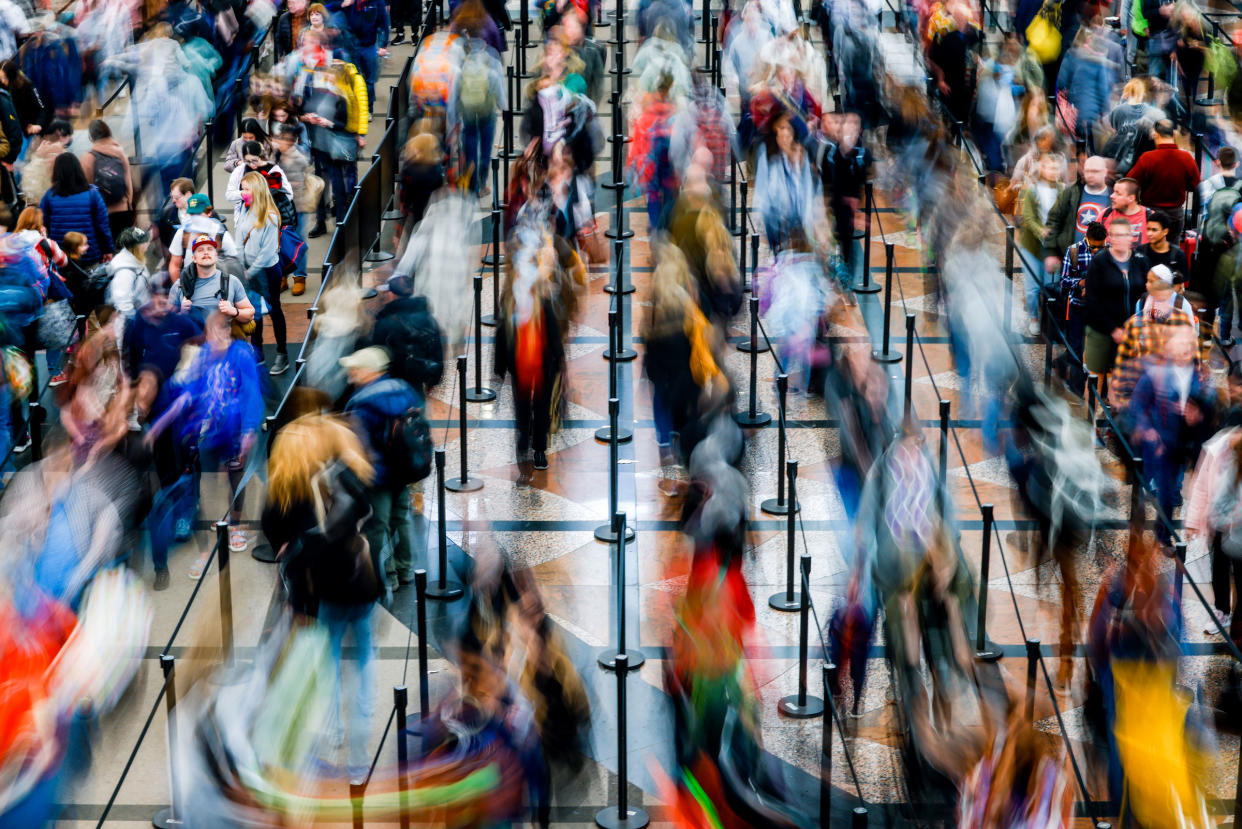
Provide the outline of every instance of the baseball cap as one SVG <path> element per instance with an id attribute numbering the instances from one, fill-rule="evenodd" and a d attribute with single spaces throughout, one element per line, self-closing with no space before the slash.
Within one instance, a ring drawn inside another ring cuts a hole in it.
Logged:
<path id="1" fill-rule="evenodd" d="M 339 365 L 346 369 L 362 369 L 377 372 L 383 372 L 387 370 L 390 360 L 389 354 L 384 348 L 377 346 L 369 346 L 339 359 Z"/>
<path id="2" fill-rule="evenodd" d="M 194 215 L 203 214 L 212 206 L 209 198 L 204 194 L 192 194 L 187 201 L 187 214 Z"/>
<path id="3" fill-rule="evenodd" d="M 195 251 L 199 246 L 206 244 L 218 249 L 219 246 L 217 242 L 212 236 L 204 234 L 200 234 L 193 239 L 191 246 L 191 252 Z"/>
<path id="4" fill-rule="evenodd" d="M 407 297 L 412 296 L 413 291 L 411 282 L 409 277 L 401 275 L 392 275 L 384 282 L 376 285 L 376 290 L 390 292 L 399 297 Z"/>
<path id="5" fill-rule="evenodd" d="M 1149 275 L 1171 288 L 1174 283 L 1174 276 L 1170 268 L 1167 265 L 1159 264 L 1150 269 Z"/>
<path id="6" fill-rule="evenodd" d="M 150 239 L 150 234 L 147 230 L 137 227 L 129 227 L 121 230 L 117 237 L 116 242 L 119 247 L 126 248 L 130 248 L 140 244 L 147 243 Z"/>

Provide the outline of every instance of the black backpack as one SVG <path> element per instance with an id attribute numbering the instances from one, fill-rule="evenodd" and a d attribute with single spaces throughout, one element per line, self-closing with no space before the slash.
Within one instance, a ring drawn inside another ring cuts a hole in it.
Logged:
<path id="1" fill-rule="evenodd" d="M 1114 159 L 1119 173 L 1129 171 L 1137 160 L 1143 139 L 1149 129 L 1142 119 L 1121 126 L 1108 141 L 1102 151 L 1103 156 Z"/>
<path id="2" fill-rule="evenodd" d="M 6 90 L 0 89 L 0 127 L 9 145 L 8 152 L 0 160 L 10 164 L 16 161 L 22 150 L 24 138 L 22 126 L 18 119 L 15 106 L 10 93 Z"/>
<path id="3" fill-rule="evenodd" d="M 429 424 L 421 407 L 412 407 L 393 421 L 389 428 L 388 446 L 385 456 L 390 484 L 407 485 L 424 479 L 431 473 L 433 448 Z"/>
<path id="4" fill-rule="evenodd" d="M 111 155 L 91 150 L 91 154 L 95 157 L 94 178 L 94 183 L 103 199 L 105 205 L 111 206 L 125 200 L 127 193 L 125 168 L 121 160 Z"/>
<path id="5" fill-rule="evenodd" d="M 437 325 L 419 325 L 416 320 L 402 320 L 401 336 L 383 343 L 390 351 L 392 358 L 390 373 L 404 380 L 416 389 L 429 388 L 438 384 L 442 378 L 444 369 L 442 335 Z"/>
<path id="6" fill-rule="evenodd" d="M 291 197 L 282 189 L 274 187 L 269 190 L 280 215 L 281 228 L 296 228 L 298 224 L 298 215 Z"/>

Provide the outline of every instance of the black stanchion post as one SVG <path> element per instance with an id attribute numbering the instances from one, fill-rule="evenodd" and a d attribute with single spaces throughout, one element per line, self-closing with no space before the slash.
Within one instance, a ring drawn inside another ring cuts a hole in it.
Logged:
<path id="1" fill-rule="evenodd" d="M 468 458 L 466 405 L 468 401 L 466 369 L 467 357 L 463 354 L 457 356 L 458 385 L 460 390 L 459 413 L 460 471 L 460 477 L 449 479 L 445 484 L 445 489 L 456 492 L 472 492 L 481 489 L 484 483 L 478 478 L 470 478 L 468 474 Z"/>
<path id="2" fill-rule="evenodd" d="M 759 350 L 757 337 L 758 323 L 758 296 L 752 293 L 749 298 L 750 310 L 750 344 L 749 355 L 750 367 L 749 376 L 748 407 L 746 412 L 734 414 L 735 421 L 740 425 L 750 428 L 761 428 L 771 422 L 771 416 L 767 413 L 757 409 L 757 363 Z"/>
<path id="3" fill-rule="evenodd" d="M 428 649 L 427 632 L 427 607 L 426 603 L 428 583 L 426 570 L 421 568 L 415 571 L 416 605 L 416 632 L 418 639 L 419 703 L 419 719 L 424 719 L 428 716 L 430 708 L 429 697 Z"/>
<path id="4" fill-rule="evenodd" d="M 831 662 L 825 662 L 822 667 L 823 690 L 827 711 L 823 719 L 821 734 L 821 757 L 819 781 L 819 826 L 824 827 L 830 826 L 832 791 L 833 745 L 833 718 L 830 713 L 835 707 L 833 703 L 833 693 L 836 683 L 836 666 Z"/>
<path id="5" fill-rule="evenodd" d="M 822 699 L 807 694 L 807 668 L 810 604 L 809 589 L 810 583 L 811 557 L 809 553 L 804 553 L 801 557 L 801 600 L 800 605 L 798 687 L 797 693 L 786 697 L 781 700 L 778 707 L 780 712 L 791 718 L 800 719 L 808 719 L 824 714 L 825 707 Z"/>
<path id="6" fill-rule="evenodd" d="M 33 390 L 29 406 L 28 423 L 29 436 L 31 444 L 32 460 L 36 462 L 43 460 L 44 455 L 43 448 L 43 427 L 45 416 L 44 408 L 38 399 L 37 370 L 34 375 Z"/>
<path id="7" fill-rule="evenodd" d="M 746 261 L 749 230 L 750 225 L 749 220 L 747 203 L 748 197 L 748 182 L 744 180 L 740 183 L 740 211 L 738 219 L 741 230 L 741 248 L 739 252 L 739 265 L 744 285 L 746 282 Z"/>
<path id="8" fill-rule="evenodd" d="M 912 410 L 912 384 L 914 369 L 913 353 L 914 355 L 915 317 L 914 313 L 907 313 L 905 320 L 907 365 L 904 378 L 904 404 L 903 413 L 905 418 L 910 418 Z"/>
<path id="9" fill-rule="evenodd" d="M 483 326 L 495 327 L 500 314 L 499 294 L 500 268 L 505 256 L 500 252 L 501 238 L 501 211 L 497 194 L 499 190 L 499 159 L 492 158 L 492 178 L 493 202 L 490 216 L 492 228 L 491 255 L 485 258 L 484 262 L 492 267 L 492 295 L 493 305 L 491 314 L 481 316 L 480 321 Z M 476 371 L 476 384 L 478 379 Z"/>
<path id="10" fill-rule="evenodd" d="M 1181 602 L 1183 590 L 1184 572 L 1187 550 L 1187 544 L 1183 541 L 1179 541 L 1174 546 L 1174 556 L 1176 560 L 1176 564 L 1174 574 L 1174 588 L 1175 606 L 1181 607 Z"/>
<path id="11" fill-rule="evenodd" d="M 874 208 L 873 203 L 873 182 L 867 181 L 864 188 L 864 230 L 862 242 L 862 282 L 854 287 L 854 292 L 864 294 L 875 294 L 881 291 L 880 286 L 872 281 L 870 272 L 871 268 L 872 214 Z"/>
<path id="12" fill-rule="evenodd" d="M 868 811 L 865 807 L 859 806 L 852 809 L 851 825 L 851 829 L 866 829 L 868 822 Z"/>
<path id="13" fill-rule="evenodd" d="M 626 677 L 629 669 L 627 655 L 619 654 L 616 659 L 617 693 L 618 785 L 618 806 L 603 808 L 595 817 L 596 824 L 603 829 L 641 829 L 649 824 L 649 817 L 643 809 L 629 807 L 628 802 L 627 712 L 626 707 Z"/>
<path id="14" fill-rule="evenodd" d="M 615 569 L 617 588 L 616 600 L 617 616 L 617 649 L 603 651 L 597 659 L 599 665 L 608 670 L 616 670 L 616 660 L 619 655 L 625 655 L 628 668 L 637 668 L 645 662 L 645 656 L 641 650 L 626 648 L 626 589 L 627 585 L 626 572 L 626 550 L 627 534 L 632 534 L 627 522 L 625 513 L 614 513 L 612 523 L 612 533 L 616 539 L 616 565 Z"/>
<path id="15" fill-rule="evenodd" d="M 602 288 L 606 293 L 614 295 L 635 294 L 636 288 L 626 277 L 627 273 L 624 264 L 624 241 L 620 238 L 614 238 L 613 245 L 613 258 L 615 266 L 612 280 Z M 623 238 L 632 237 L 632 231 L 625 231 L 628 235 Z"/>
<path id="16" fill-rule="evenodd" d="M 1005 233 L 1006 233 L 1005 268 L 1007 278 L 1004 282 L 1004 295 L 1002 325 L 1002 330 L 1008 333 L 1012 325 L 1012 314 L 1015 268 L 1015 227 L 1011 224 L 1006 224 Z"/>
<path id="17" fill-rule="evenodd" d="M 233 668 L 234 632 L 231 583 L 229 536 L 229 524 L 226 519 L 216 522 L 216 532 L 218 549 L 217 558 L 217 572 L 221 620 L 222 664 L 225 669 Z"/>
<path id="18" fill-rule="evenodd" d="M 464 588 L 460 583 L 449 579 L 449 569 L 447 557 L 446 492 L 445 469 L 446 461 L 444 448 L 436 448 L 433 455 L 437 482 L 437 523 L 438 545 L 438 566 L 439 570 L 436 584 L 426 589 L 426 596 L 433 599 L 451 601 L 461 597 L 464 593 Z"/>
<path id="19" fill-rule="evenodd" d="M 947 469 L 949 442 L 950 401 L 941 399 L 939 403 L 939 420 L 940 434 L 939 457 L 939 477 L 940 489 L 944 488 L 947 482 Z"/>
<path id="20" fill-rule="evenodd" d="M 165 705 L 167 721 L 167 751 L 170 786 L 169 808 L 162 809 L 153 817 L 152 822 L 157 829 L 171 829 L 184 826 L 185 822 L 181 817 L 177 802 L 180 790 L 177 729 L 177 696 L 175 680 L 175 658 L 167 654 L 160 654 L 160 665 L 166 685 L 165 694 Z"/>
<path id="21" fill-rule="evenodd" d="M 882 351 L 873 351 L 872 356 L 875 361 L 883 363 L 896 363 L 901 361 L 901 354 L 890 350 L 891 331 L 892 291 L 893 287 L 895 244 L 885 241 L 885 248 L 886 265 L 883 316 Z"/>
<path id="22" fill-rule="evenodd" d="M 398 818 L 401 829 L 408 829 L 410 824 L 408 794 L 409 788 L 407 775 L 408 755 L 408 748 L 405 737 L 405 733 L 407 726 L 407 708 L 408 700 L 406 687 L 402 685 L 394 686 L 394 702 L 397 731 L 396 741 L 398 765 Z"/>
<path id="23" fill-rule="evenodd" d="M 994 504 L 981 504 L 983 527 L 979 590 L 977 606 L 976 635 L 976 661 L 991 662 L 1000 658 L 1000 653 L 989 648 L 986 631 L 991 542 L 994 523 Z"/>
<path id="24" fill-rule="evenodd" d="M 796 536 L 796 511 L 788 511 L 787 518 L 786 590 L 770 595 L 769 605 L 772 609 L 784 612 L 795 612 L 801 609 L 801 591 L 795 592 L 794 583 Z M 788 483 L 788 496 L 790 503 L 797 503 L 796 482 L 798 464 L 796 460 L 788 459 L 785 466 Z"/>
<path id="25" fill-rule="evenodd" d="M 1135 457 L 1132 461 L 1132 485 L 1130 511 L 1130 524 L 1134 527 L 1146 524 L 1146 507 L 1144 499 L 1143 474 L 1143 462 L 1141 457 Z"/>
<path id="26" fill-rule="evenodd" d="M 619 398 L 618 387 L 618 368 L 615 356 L 618 350 L 617 339 L 619 332 L 617 311 L 610 308 L 608 313 L 609 329 L 609 348 L 606 355 L 609 360 L 609 398 Z M 595 431 L 595 440 L 606 443 L 612 440 L 613 428 L 612 423 Z M 620 444 L 632 440 L 633 434 L 632 430 L 626 427 L 617 425 L 617 439 Z"/>
<path id="27" fill-rule="evenodd" d="M 618 513 L 618 500 L 619 440 L 615 438 L 608 441 L 609 447 L 609 509 L 610 521 L 596 528 L 593 535 L 598 542 L 613 544 L 617 541 L 615 517 Z M 618 423 L 620 404 L 618 397 L 611 397 L 608 404 L 610 428 L 613 436 L 618 435 L 619 429 Z M 632 540 L 634 536 L 633 529 L 625 525 L 626 540 Z"/>
<path id="28" fill-rule="evenodd" d="M 795 512 L 801 509 L 798 505 L 785 497 L 785 478 L 781 471 L 785 468 L 787 446 L 786 417 L 786 402 L 788 383 L 787 374 L 781 373 L 776 378 L 779 408 L 778 413 L 778 429 L 777 498 L 764 500 L 760 507 L 763 512 L 772 515 L 786 515 L 791 507 Z"/>
<path id="29" fill-rule="evenodd" d="M 1027 681 L 1026 716 L 1028 720 L 1033 722 L 1034 718 L 1036 689 L 1036 678 L 1038 665 L 1040 658 L 1040 639 L 1027 639 L 1025 644 L 1027 660 Z"/>
<path id="30" fill-rule="evenodd" d="M 481 317 L 482 287 L 482 276 L 476 273 L 473 278 L 474 318 L 474 350 L 475 356 L 474 377 L 475 385 L 471 388 L 466 390 L 465 399 L 470 402 L 489 402 L 496 399 L 496 392 L 492 389 L 482 386 L 482 321 Z M 463 476 L 465 467 L 463 462 Z"/>
<path id="31" fill-rule="evenodd" d="M 730 231 L 736 236 L 740 234 L 741 230 L 737 218 L 737 191 L 739 167 L 737 161 L 736 155 L 731 153 L 730 160 L 730 176 L 729 180 L 730 190 L 730 197 L 728 215 L 728 222 Z"/>
<path id="32" fill-rule="evenodd" d="M 1046 326 L 1045 330 L 1049 332 L 1049 336 L 1045 337 L 1044 358 L 1044 384 L 1048 385 L 1051 381 L 1053 359 L 1052 334 L 1055 324 L 1053 314 L 1053 300 L 1049 299 L 1042 306 L 1042 310 L 1045 317 Z"/>
<path id="33" fill-rule="evenodd" d="M 1099 376 L 1094 373 L 1088 372 L 1086 384 L 1086 397 L 1088 421 L 1094 430 L 1096 418 L 1096 397 L 1098 388 Z"/>
<path id="34" fill-rule="evenodd" d="M 753 287 L 753 276 L 748 285 L 746 279 L 745 258 L 743 256 L 741 265 L 744 286 L 751 295 L 748 309 L 750 314 L 750 336 L 736 344 L 738 351 L 763 353 L 768 351 L 769 347 L 766 341 L 760 341 L 757 334 L 758 328 L 758 303 L 757 296 L 751 288 Z M 743 237 L 743 250 L 745 250 L 746 238 L 750 238 L 757 242 L 759 236 L 748 234 Z"/>
<path id="35" fill-rule="evenodd" d="M 214 143 L 213 138 L 214 124 L 214 120 L 208 120 L 205 125 L 205 140 L 206 162 L 204 166 L 206 167 L 206 191 L 209 201 L 214 199 Z"/>
<path id="36" fill-rule="evenodd" d="M 626 362 L 633 361 L 637 356 L 637 352 L 625 344 L 625 334 L 624 311 L 625 307 L 624 290 L 619 293 L 614 293 L 616 316 L 616 323 L 610 337 L 610 348 L 603 355 L 604 359 L 613 360 L 617 362 Z M 618 254 L 616 268 L 619 273 L 623 267 L 623 257 Z M 620 254 L 623 243 L 617 240 L 613 245 L 619 249 L 615 252 Z M 615 278 L 620 281 L 621 277 L 619 275 Z"/>

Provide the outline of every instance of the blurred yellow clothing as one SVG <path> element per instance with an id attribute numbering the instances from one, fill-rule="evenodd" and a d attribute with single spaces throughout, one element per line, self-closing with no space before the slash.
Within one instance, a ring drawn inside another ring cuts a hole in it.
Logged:
<path id="1" fill-rule="evenodd" d="M 1115 734 L 1125 779 L 1127 805 L 1140 825 L 1173 829 L 1198 829 L 1210 826 L 1205 799 L 1192 773 L 1192 748 L 1187 744 L 1185 722 L 1189 702 L 1174 691 L 1176 664 L 1118 660 L 1112 666 L 1115 684 L 1116 710 Z"/>

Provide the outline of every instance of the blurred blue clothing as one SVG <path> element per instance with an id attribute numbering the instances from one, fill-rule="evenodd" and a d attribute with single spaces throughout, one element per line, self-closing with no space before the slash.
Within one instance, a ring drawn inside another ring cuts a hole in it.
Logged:
<path id="1" fill-rule="evenodd" d="M 201 453 L 218 453 L 227 459 L 237 456 L 242 436 L 259 429 L 262 424 L 264 412 L 262 385 L 253 348 L 246 342 L 234 339 L 225 351 L 217 351 L 209 344 L 200 350 L 187 376 L 179 385 L 181 391 L 189 396 L 189 408 L 182 418 L 182 439 L 189 444 L 197 444 Z"/>
<path id="2" fill-rule="evenodd" d="M 356 417 L 370 448 L 370 457 L 375 469 L 374 489 L 378 489 L 388 483 L 384 454 L 389 442 L 389 433 L 393 420 L 406 413 L 409 409 L 423 407 L 423 399 L 406 381 L 391 377 L 385 376 L 357 389 L 345 405 L 345 412 Z"/>
<path id="3" fill-rule="evenodd" d="M 47 236 L 63 248 L 65 235 L 70 232 L 79 232 L 87 237 L 87 247 L 80 259 L 80 264 L 87 265 L 99 262 L 103 256 L 114 253 L 114 246 L 109 223 L 107 208 L 97 188 L 92 184 L 86 191 L 67 196 L 60 196 L 50 189 L 44 195 L 39 206 L 43 213 Z"/>

